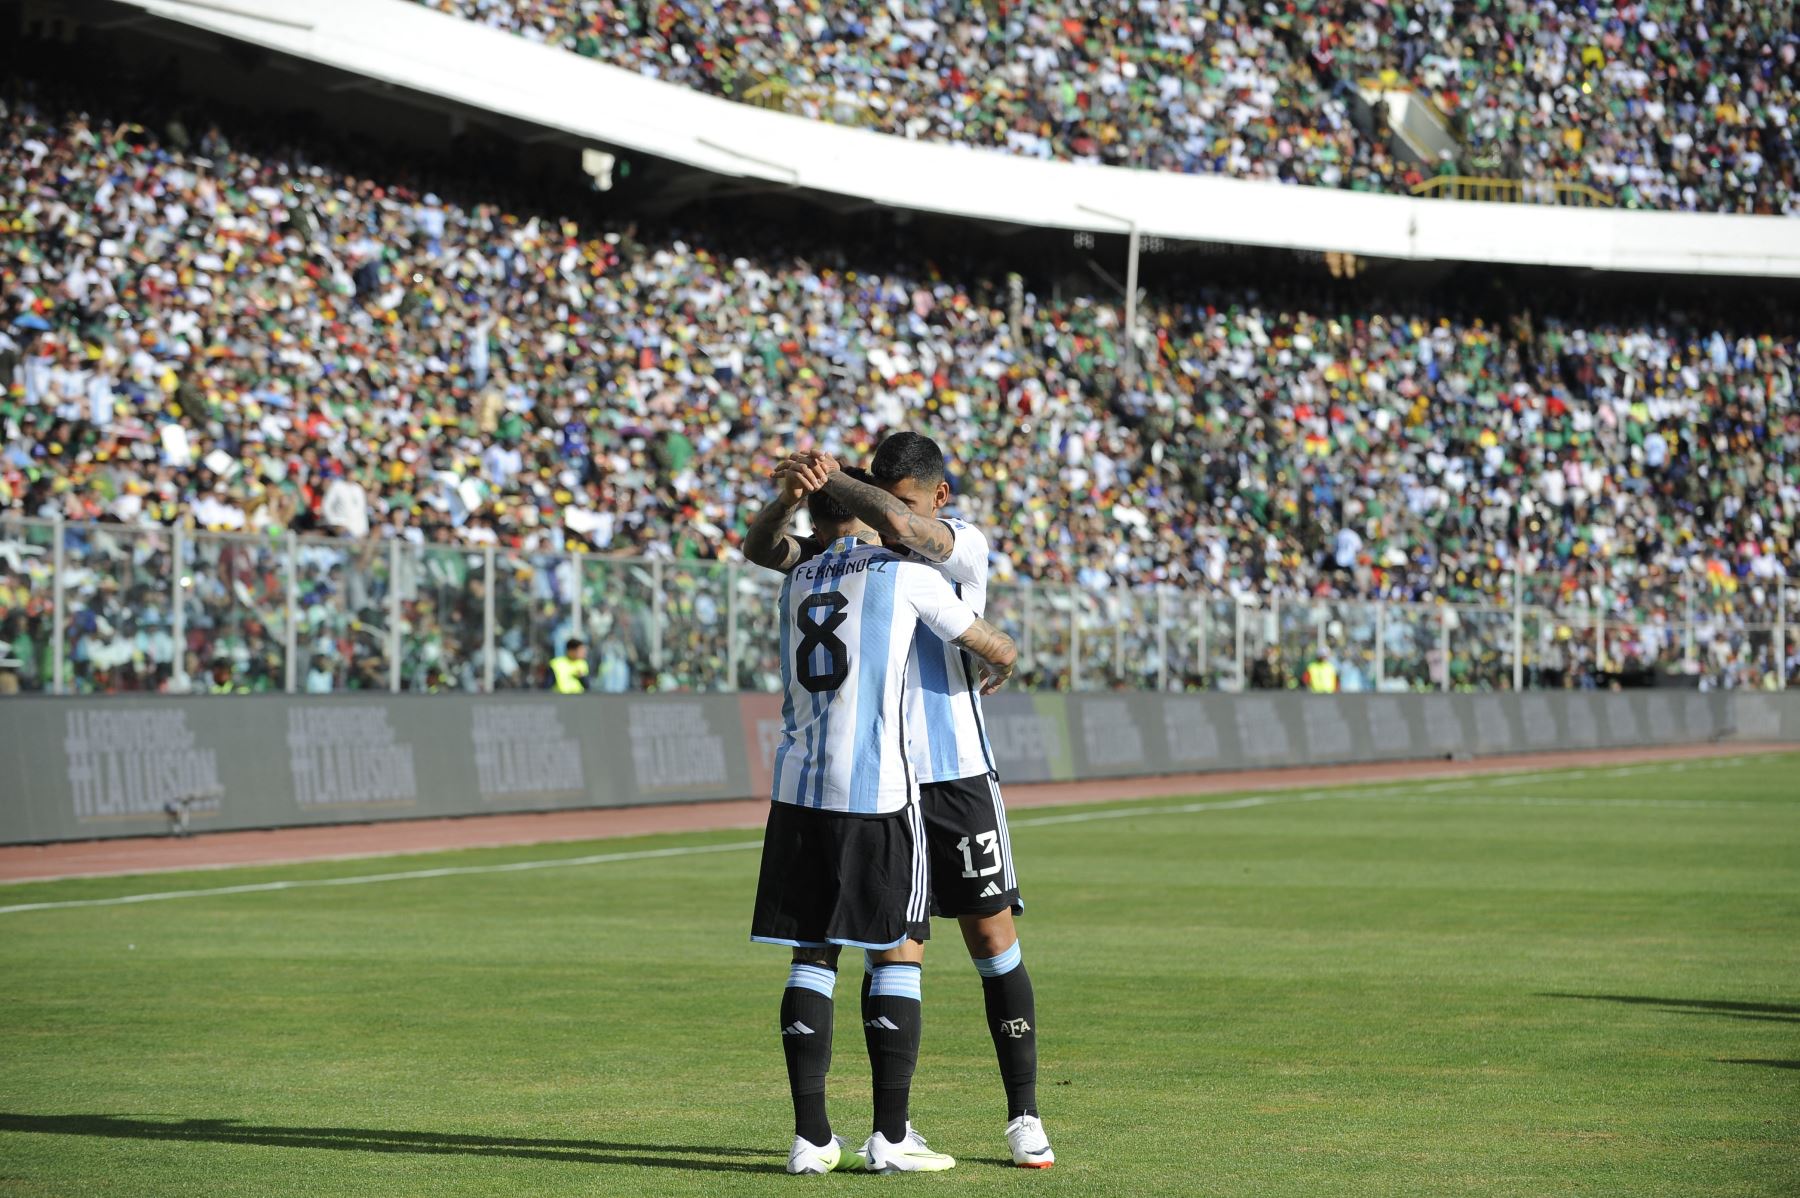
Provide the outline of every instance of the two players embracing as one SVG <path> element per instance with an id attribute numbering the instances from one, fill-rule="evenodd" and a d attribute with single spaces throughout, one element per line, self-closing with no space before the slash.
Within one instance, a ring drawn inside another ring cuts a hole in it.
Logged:
<path id="1" fill-rule="evenodd" d="M 743 550 L 749 560 L 787 575 L 780 601 L 783 714 L 751 939 L 794 949 L 779 1019 L 796 1120 L 790 1174 L 863 1167 L 878 1172 L 939 1171 L 955 1161 L 931 1148 L 908 1121 L 908 1099 L 920 1041 L 922 960 L 931 914 L 957 918 L 984 990 L 986 1013 L 1009 1105 L 1006 1137 L 1014 1164 L 1042 1168 L 1055 1161 L 1036 1108 L 1036 1016 L 1031 982 L 1022 962 L 1013 918 L 1023 909 L 980 699 L 1010 678 L 1017 651 L 1009 637 L 983 619 L 990 547 L 980 530 L 941 514 L 950 497 L 943 454 L 930 438 L 902 431 L 881 442 L 866 473 L 819 453 L 791 455 L 775 469 L 779 497 L 753 520 Z M 838 957 L 842 946 L 864 949 L 862 1017 L 873 1077 L 875 1126 L 859 1152 L 832 1133 L 826 1110 Z M 812 518 L 812 536 L 795 536 L 788 528 L 802 503 Z"/>

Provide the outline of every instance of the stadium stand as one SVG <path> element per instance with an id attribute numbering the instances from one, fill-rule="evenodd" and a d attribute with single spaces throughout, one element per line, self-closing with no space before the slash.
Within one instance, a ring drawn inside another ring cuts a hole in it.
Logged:
<path id="1" fill-rule="evenodd" d="M 483 582 L 449 546 L 497 546 L 529 572 L 533 555 L 564 551 L 683 564 L 730 560 L 776 456 L 808 439 L 855 459 L 889 427 L 922 421 L 959 448 L 958 505 L 995 534 L 997 578 L 1075 584 L 1090 594 L 1172 582 L 1232 598 L 1507 601 L 1517 560 L 1537 603 L 1579 598 L 1624 622 L 1667 619 L 1678 589 L 1766 624 L 1800 512 L 1800 428 L 1792 310 L 1694 297 L 1690 308 L 1552 292 L 1462 308 L 1421 293 L 1327 292 L 1316 278 L 1172 285 L 1144 304 L 1137 383 L 1123 386 L 1121 318 L 1109 295 L 1013 289 L 953 260 L 928 269 L 882 242 L 802 243 L 725 218 L 674 231 L 515 204 L 505 189 L 386 160 L 378 170 L 281 145 L 264 130 L 191 124 L 148 102 L 18 82 L 8 97 L 0 150 L 0 331 L 6 449 L 0 457 L 0 513 L 128 527 L 339 536 L 343 548 L 311 543 L 300 564 L 307 594 L 336 595 L 296 687 L 384 686 L 390 664 L 353 651 L 355 625 L 377 623 L 379 542 L 444 549 L 409 627 L 403 686 L 476 690 Z M 85 534 L 77 548 L 108 567 L 82 575 L 81 676 L 93 690 L 163 686 L 172 654 L 166 618 L 135 619 L 166 561 L 166 541 Z M 596 673 L 610 689 L 683 686 L 723 676 L 724 632 L 691 578 L 683 591 L 691 673 L 651 671 L 641 604 L 622 606 L 622 649 L 597 646 Z M 189 679 L 226 660 L 226 687 L 279 688 L 282 667 L 244 616 L 222 616 L 205 638 L 188 629 Z M 497 685 L 530 685 L 548 641 L 502 649 Z M 233 610 L 232 586 L 270 586 L 278 570 L 219 569 L 215 603 Z M 1717 664 L 1722 685 L 1768 678 L 1740 641 Z M 44 644 L 43 614 L 8 605 L 11 645 Z M 505 624 L 531 624 L 539 594 L 498 595 Z M 44 561 L 10 564 L 0 583 L 30 597 Z"/>
<path id="2" fill-rule="evenodd" d="M 1796 179 L 1794 116 L 1799 40 L 1783 6 L 1736 0 L 1706 7 L 1660 3 L 1585 4 L 1375 3 L 1364 0 L 1313 0 L 1281 6 L 1179 3 L 1026 5 L 693 4 L 610 0 L 419 0 L 426 6 L 708 93 L 911 138 L 951 142 L 1035 157 L 1380 191 L 1429 190 L 1433 176 L 1474 176 L 1517 184 L 1473 192 L 1687 211 L 1793 214 Z M 1447 145 L 1414 146 L 1392 131 L 1388 97 L 1397 91 L 1426 103 L 1450 134 Z"/>

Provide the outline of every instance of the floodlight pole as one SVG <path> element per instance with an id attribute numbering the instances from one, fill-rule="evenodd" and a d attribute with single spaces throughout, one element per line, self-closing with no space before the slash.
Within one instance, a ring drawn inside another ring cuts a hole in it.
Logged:
<path id="1" fill-rule="evenodd" d="M 1385 663 L 1386 603 L 1385 599 L 1378 599 L 1375 605 L 1376 609 L 1375 658 L 1374 665 L 1376 691 L 1385 690 Z"/>
<path id="2" fill-rule="evenodd" d="M 1156 589 L 1157 611 L 1157 658 L 1158 662 L 1157 683 L 1157 691 L 1166 693 L 1168 689 L 1168 670 L 1167 659 L 1168 641 L 1166 593 L 1166 585 L 1159 583 Z"/>
<path id="3" fill-rule="evenodd" d="M 1692 579 L 1684 565 L 1682 580 L 1684 614 L 1683 633 L 1683 673 L 1690 675 L 1697 673 L 1694 655 L 1694 621 Z"/>
<path id="4" fill-rule="evenodd" d="M 401 630 L 402 614 L 402 598 L 400 588 L 401 556 L 401 537 L 395 536 L 389 541 L 388 584 L 388 619 L 387 650 L 389 661 L 389 692 L 397 695 L 401 688 L 402 666 L 401 662 L 402 650 Z"/>
<path id="5" fill-rule="evenodd" d="M 1440 682 L 1440 691 L 1446 693 L 1451 690 L 1450 649 L 1450 610 L 1449 605 L 1440 601 L 1438 612 L 1439 620 L 1439 648 L 1441 669 Z"/>
<path id="6" fill-rule="evenodd" d="M 171 614 L 171 632 L 174 650 L 171 677 L 171 684 L 176 693 L 185 694 L 190 690 L 185 661 L 185 605 L 182 585 L 185 553 L 185 535 L 180 525 L 176 525 L 172 531 L 171 558 L 172 565 L 171 578 L 172 605 Z"/>
<path id="7" fill-rule="evenodd" d="M 483 557 L 483 632 L 482 636 L 483 656 L 481 688 L 483 693 L 492 693 L 495 685 L 495 604 L 494 594 L 495 576 L 495 550 L 492 545 L 484 546 Z"/>
<path id="8" fill-rule="evenodd" d="M 298 602 L 297 587 L 298 575 L 296 534 L 290 529 L 285 536 L 285 592 L 286 620 L 284 635 L 284 691 L 289 694 L 297 693 L 298 686 Z"/>
<path id="9" fill-rule="evenodd" d="M 572 551 L 569 555 L 570 576 L 571 580 L 569 597 L 571 630 L 570 636 L 585 641 L 583 615 L 583 597 L 584 563 L 582 555 Z M 568 639 L 565 637 L 565 653 Z"/>
<path id="10" fill-rule="evenodd" d="M 1209 665 L 1209 648 L 1208 644 L 1210 613 L 1210 601 L 1202 584 L 1199 595 L 1195 601 L 1197 609 L 1196 613 L 1197 641 L 1196 650 L 1197 672 L 1202 688 L 1206 687 L 1205 680 Z"/>
<path id="11" fill-rule="evenodd" d="M 58 695 L 65 694 L 65 641 L 67 626 L 67 616 L 65 591 L 66 547 L 65 525 L 62 515 L 58 512 L 53 525 L 52 594 L 53 598 L 52 677 L 52 693 Z"/>
<path id="12" fill-rule="evenodd" d="M 1513 566 L 1513 673 L 1513 691 L 1517 693 L 1523 689 L 1524 676 L 1523 651 L 1522 579 L 1519 557 L 1515 551 Z"/>
<path id="13" fill-rule="evenodd" d="M 1025 671 L 1030 671 L 1036 668 L 1034 653 L 1033 588 L 1028 585 L 1014 584 L 1014 589 L 1019 593 L 1022 616 L 1021 638 L 1019 652 L 1020 668 Z"/>
<path id="14" fill-rule="evenodd" d="M 736 562 L 726 562 L 723 567 L 726 590 L 726 621 L 727 625 L 726 666 L 727 678 L 724 690 L 729 691 L 739 690 L 738 631 L 738 567 Z"/>
<path id="15" fill-rule="evenodd" d="M 1234 619 L 1233 624 L 1234 652 L 1237 677 L 1236 689 L 1240 693 L 1248 689 L 1248 683 L 1244 660 L 1246 636 L 1244 606 L 1241 597 L 1234 595 L 1233 600 Z"/>
<path id="16" fill-rule="evenodd" d="M 1083 591 L 1078 587 L 1070 587 L 1069 592 L 1070 597 L 1068 678 L 1070 693 L 1078 692 L 1080 688 L 1080 642 L 1081 636 L 1080 619 Z"/>
<path id="17" fill-rule="evenodd" d="M 1775 630 L 1775 646 L 1777 681 L 1777 690 L 1787 690 L 1786 647 L 1786 579 L 1784 575 L 1778 579 L 1778 603 Z"/>
<path id="18" fill-rule="evenodd" d="M 1126 225 L 1128 232 L 1128 255 L 1125 303 L 1124 354 L 1121 373 L 1126 388 L 1135 387 L 1137 358 L 1135 341 L 1140 239 L 1138 222 L 1133 218 L 1077 203 L 1080 210 Z"/>

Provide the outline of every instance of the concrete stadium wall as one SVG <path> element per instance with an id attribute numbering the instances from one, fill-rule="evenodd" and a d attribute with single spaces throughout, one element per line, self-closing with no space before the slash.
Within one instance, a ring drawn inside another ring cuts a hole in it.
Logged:
<path id="1" fill-rule="evenodd" d="M 63 699 L 21 696 L 0 702 L 0 844 L 152 834 L 166 830 L 165 802 L 188 797 L 192 827 L 204 831 L 766 796 L 779 728 L 779 700 L 769 695 L 617 696 L 558 697 L 541 694 L 314 699 L 273 697 Z M 1697 742 L 1727 738 L 1800 741 L 1800 696 L 1652 691 L 1614 694 L 1345 695 L 1001 694 L 984 707 L 1001 778 L 1010 782 L 1071 780 L 1215 770 Z"/>

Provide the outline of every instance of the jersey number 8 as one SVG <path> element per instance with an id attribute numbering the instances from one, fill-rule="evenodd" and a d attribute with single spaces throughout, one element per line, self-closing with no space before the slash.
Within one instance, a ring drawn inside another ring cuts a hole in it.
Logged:
<path id="1" fill-rule="evenodd" d="M 839 592 L 830 592 L 808 596 L 795 614 L 801 637 L 795 649 L 795 673 L 802 686 L 814 693 L 835 691 L 848 677 L 847 648 L 835 632 L 848 619 L 847 600 Z M 826 659 L 824 672 L 815 672 L 813 660 L 817 650 L 823 650 Z"/>

